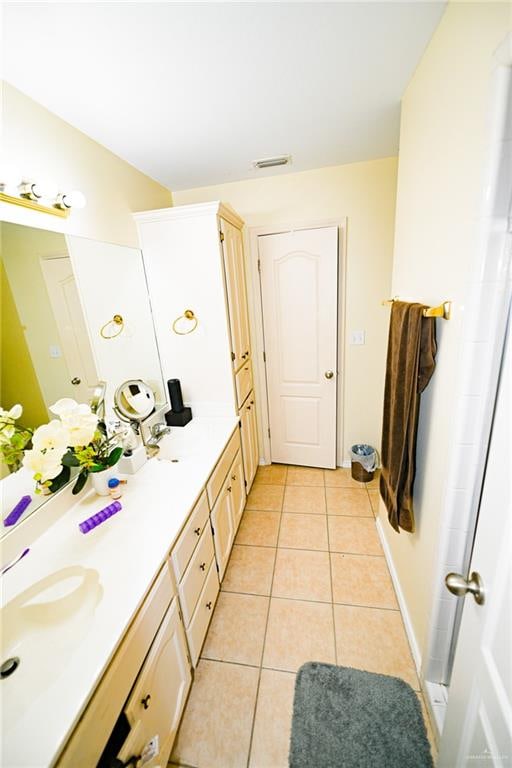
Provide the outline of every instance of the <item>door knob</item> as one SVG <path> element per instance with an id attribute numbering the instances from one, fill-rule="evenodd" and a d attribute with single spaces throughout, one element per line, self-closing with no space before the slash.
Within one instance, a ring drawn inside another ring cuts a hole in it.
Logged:
<path id="1" fill-rule="evenodd" d="M 449 573 L 445 578 L 445 583 L 448 590 L 453 594 L 459 596 L 465 596 L 468 592 L 472 594 L 477 604 L 482 605 L 485 599 L 485 593 L 482 580 L 480 576 L 477 572 L 472 572 L 469 581 L 460 574 L 454 573 Z"/>
<path id="2" fill-rule="evenodd" d="M 73 385 L 77 386 L 81 384 L 81 379 L 78 377 L 74 377 L 71 381 L 72 385 Z"/>
<path id="3" fill-rule="evenodd" d="M 326 371 L 325 374 L 324 373 L 326 379 L 332 379 L 334 375 L 334 372 L 332 371 Z"/>

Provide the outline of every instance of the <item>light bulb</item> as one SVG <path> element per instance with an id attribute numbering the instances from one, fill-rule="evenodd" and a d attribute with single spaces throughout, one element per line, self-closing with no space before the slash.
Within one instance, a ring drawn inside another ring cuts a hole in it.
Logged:
<path id="1" fill-rule="evenodd" d="M 76 190 L 68 193 L 58 193 L 56 201 L 56 206 L 62 209 L 67 209 L 74 208 L 79 209 L 85 207 L 86 203 L 86 198 L 80 191 Z"/>
<path id="2" fill-rule="evenodd" d="M 41 197 L 49 201 L 53 201 L 56 197 L 58 193 L 58 189 L 56 185 L 51 182 L 45 182 L 43 183 L 38 183 L 37 186 L 38 191 L 41 193 Z"/>
<path id="3" fill-rule="evenodd" d="M 19 187 L 19 191 L 20 195 L 29 199 L 37 201 L 42 197 L 42 189 L 38 183 L 31 181 L 23 180 Z"/>

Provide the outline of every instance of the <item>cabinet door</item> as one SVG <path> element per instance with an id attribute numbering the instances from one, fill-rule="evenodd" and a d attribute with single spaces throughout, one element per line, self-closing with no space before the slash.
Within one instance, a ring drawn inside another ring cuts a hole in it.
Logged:
<path id="1" fill-rule="evenodd" d="M 246 483 L 246 492 L 248 493 L 252 485 L 256 473 L 259 457 L 255 408 L 254 393 L 251 392 L 240 412 L 241 424 L 241 435 L 244 471 Z"/>
<path id="2" fill-rule="evenodd" d="M 224 237 L 223 244 L 223 256 L 226 288 L 230 327 L 232 349 L 233 367 L 236 372 L 250 357 L 250 340 L 244 264 L 242 234 L 240 230 L 225 220 L 221 220 L 221 231 Z"/>
<path id="3" fill-rule="evenodd" d="M 178 609 L 178 600 L 174 599 L 164 619 L 156 636 L 124 710 L 132 729 L 130 736 L 119 754 L 120 759 L 126 760 L 134 753 L 139 755 L 151 739 L 158 735 L 159 750 L 153 759 L 146 764 L 148 768 L 158 765 L 165 765 L 168 761 L 191 681 L 191 674 L 184 632 Z"/>
<path id="4" fill-rule="evenodd" d="M 228 472 L 228 475 L 211 513 L 211 518 L 214 537 L 215 552 L 219 573 L 219 579 L 222 580 L 230 554 L 235 534 L 234 511 L 231 476 Z"/>
<path id="5" fill-rule="evenodd" d="M 234 462 L 230 471 L 230 475 L 232 487 L 232 493 L 235 533 L 238 528 L 245 505 L 246 498 L 245 483 L 245 479 L 241 452 L 239 452 Z"/>

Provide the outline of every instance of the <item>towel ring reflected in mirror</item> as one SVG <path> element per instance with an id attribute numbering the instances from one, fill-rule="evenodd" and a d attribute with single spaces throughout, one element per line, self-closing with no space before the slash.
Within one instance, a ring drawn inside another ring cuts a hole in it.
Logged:
<path id="1" fill-rule="evenodd" d="M 187 335 L 193 332 L 197 328 L 198 324 L 198 320 L 193 311 L 187 308 L 182 315 L 175 319 L 172 325 L 172 330 L 178 335 Z M 180 330 L 179 327 L 180 321 L 187 321 L 191 323 L 190 327 Z"/>
<path id="2" fill-rule="evenodd" d="M 111 339 L 116 337 L 120 335 L 124 329 L 124 320 L 122 316 L 116 313 L 111 320 L 107 321 L 100 329 L 100 335 L 105 339 Z M 112 332 L 108 334 L 107 329 L 111 328 Z"/>

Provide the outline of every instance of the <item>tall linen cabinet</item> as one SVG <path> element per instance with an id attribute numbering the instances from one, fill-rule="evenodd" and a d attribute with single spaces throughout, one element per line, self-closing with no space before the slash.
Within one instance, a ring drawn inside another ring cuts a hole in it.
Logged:
<path id="1" fill-rule="evenodd" d="M 193 415 L 239 415 L 240 431 L 246 492 L 251 488 L 259 460 L 248 309 L 242 234 L 243 221 L 228 205 L 217 202 L 149 211 L 135 214 L 145 265 L 164 379 L 180 378 L 185 402 L 193 407 Z M 193 310 L 198 326 L 193 329 L 194 321 L 183 317 L 185 310 Z"/>

